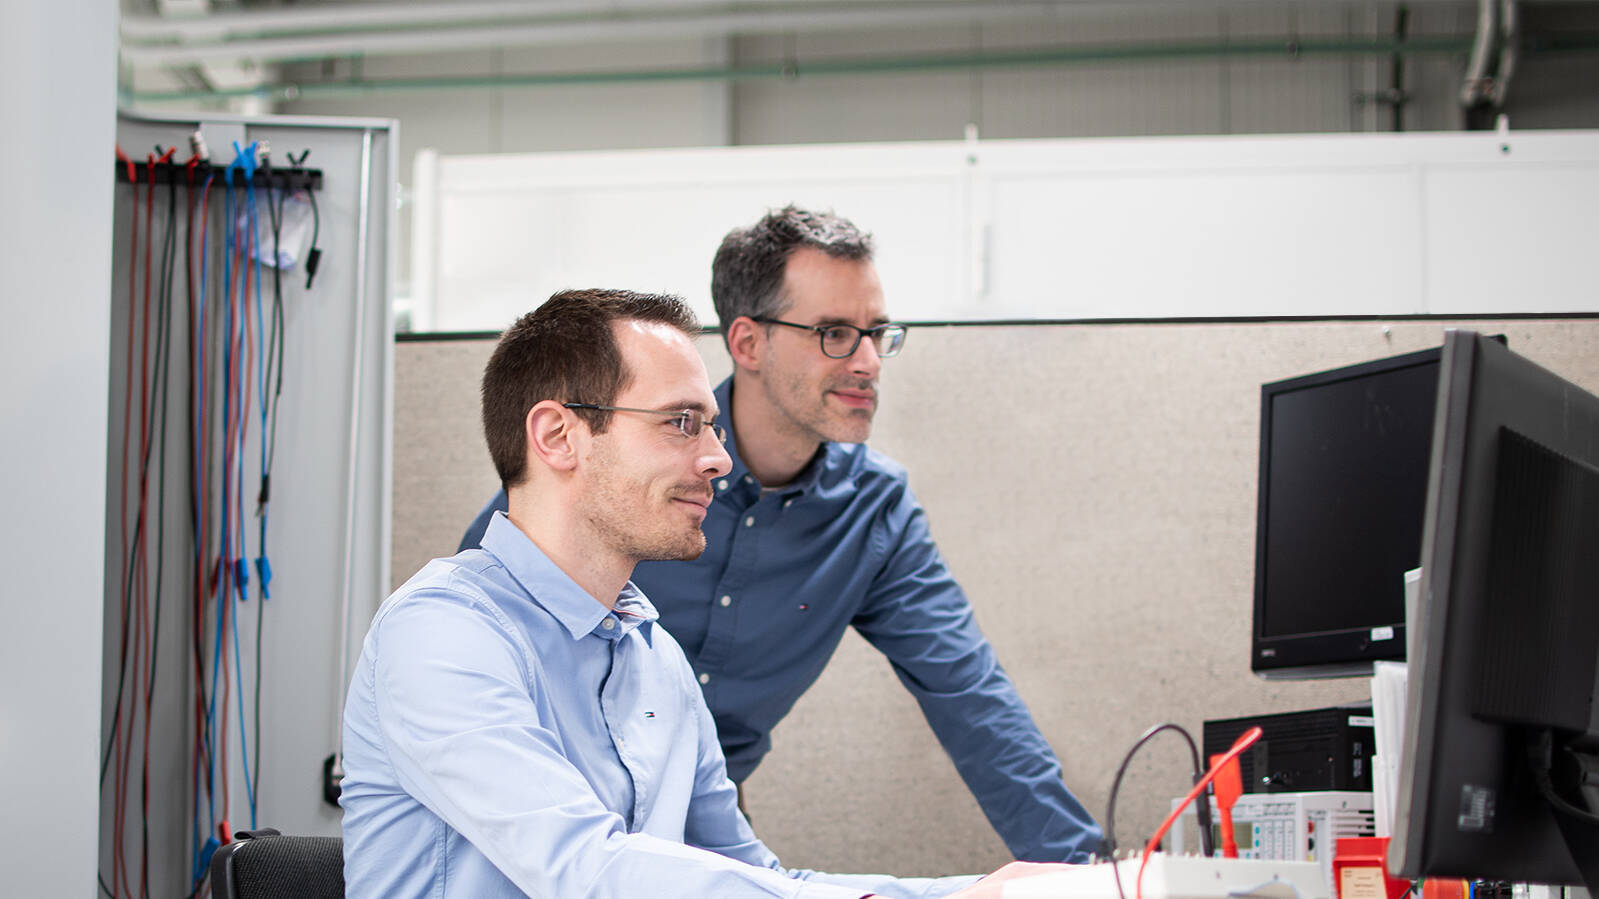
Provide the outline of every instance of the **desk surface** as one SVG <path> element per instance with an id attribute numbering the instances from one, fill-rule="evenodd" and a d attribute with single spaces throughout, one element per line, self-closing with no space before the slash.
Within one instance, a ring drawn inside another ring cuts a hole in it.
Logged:
<path id="1" fill-rule="evenodd" d="M 1329 889 L 1320 866 L 1313 862 L 1201 858 L 1157 853 L 1149 857 L 1140 891 L 1137 881 L 1143 858 L 1130 858 L 1118 862 L 1087 865 L 1006 883 L 1003 892 L 1004 899 L 1116 899 L 1141 895 L 1145 899 L 1226 899 L 1230 897 L 1253 896 L 1265 899 L 1329 899 Z"/>

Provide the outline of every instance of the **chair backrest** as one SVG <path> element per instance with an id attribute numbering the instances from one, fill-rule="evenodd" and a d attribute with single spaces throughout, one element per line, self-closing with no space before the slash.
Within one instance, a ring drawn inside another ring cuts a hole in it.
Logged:
<path id="1" fill-rule="evenodd" d="M 342 840 L 337 837 L 287 836 L 269 829 L 238 833 L 239 839 L 218 849 L 211 859 L 210 878 L 213 899 L 344 899 Z"/>

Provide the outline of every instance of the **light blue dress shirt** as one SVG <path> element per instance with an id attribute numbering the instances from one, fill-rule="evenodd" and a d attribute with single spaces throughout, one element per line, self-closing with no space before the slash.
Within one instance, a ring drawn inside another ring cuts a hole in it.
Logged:
<path id="1" fill-rule="evenodd" d="M 943 561 L 902 466 L 861 444 L 823 443 L 813 461 L 789 485 L 766 491 L 753 478 L 730 434 L 731 472 L 716 482 L 716 495 L 704 522 L 707 550 L 693 562 L 642 562 L 632 578 L 658 605 L 664 623 L 688 655 L 715 721 L 731 777 L 742 783 L 771 747 L 771 731 L 823 671 L 846 630 L 852 627 L 887 657 L 986 815 L 1016 859 L 1085 862 L 1100 847 L 1101 829 L 1063 781 L 1061 766 L 976 622 L 971 604 Z M 506 505 L 502 491 L 470 527 L 461 546 L 475 546 L 491 514 Z M 715 389 L 731 433 L 732 380 Z"/>
<path id="2" fill-rule="evenodd" d="M 342 804 L 347 894 L 351 897 L 690 897 L 800 897 L 855 899 L 869 893 L 895 897 L 937 897 L 970 884 L 976 878 L 911 879 L 784 870 L 739 813 L 712 720 L 680 647 L 656 621 L 656 610 L 630 582 L 610 611 L 580 588 L 502 514 L 489 523 L 482 548 L 430 563 L 381 605 L 365 641 L 345 707 Z"/>

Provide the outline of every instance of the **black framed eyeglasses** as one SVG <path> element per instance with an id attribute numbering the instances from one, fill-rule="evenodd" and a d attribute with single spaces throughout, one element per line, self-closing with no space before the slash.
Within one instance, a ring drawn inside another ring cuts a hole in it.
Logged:
<path id="1" fill-rule="evenodd" d="M 727 437 L 726 429 L 705 416 L 702 412 L 693 409 L 673 410 L 648 409 L 584 403 L 569 402 L 561 404 L 567 409 L 583 409 L 650 414 L 674 419 L 674 423 L 684 436 L 691 439 L 698 437 L 704 429 L 709 428 L 720 444 L 725 444 Z"/>
<path id="2" fill-rule="evenodd" d="M 907 329 L 903 324 L 887 323 L 866 330 L 847 323 L 838 323 L 823 325 L 807 325 L 764 317 L 752 317 L 753 321 L 812 331 L 819 335 L 822 352 L 830 358 L 842 359 L 851 357 L 856 351 L 862 338 L 871 338 L 879 357 L 890 357 L 896 355 L 903 346 Z"/>

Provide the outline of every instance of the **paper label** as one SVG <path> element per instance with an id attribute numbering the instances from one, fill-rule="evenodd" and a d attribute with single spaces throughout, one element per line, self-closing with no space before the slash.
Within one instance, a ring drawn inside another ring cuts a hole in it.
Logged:
<path id="1" fill-rule="evenodd" d="M 1338 899 L 1386 899 L 1383 872 L 1379 866 L 1347 866 L 1342 868 L 1339 879 Z"/>

